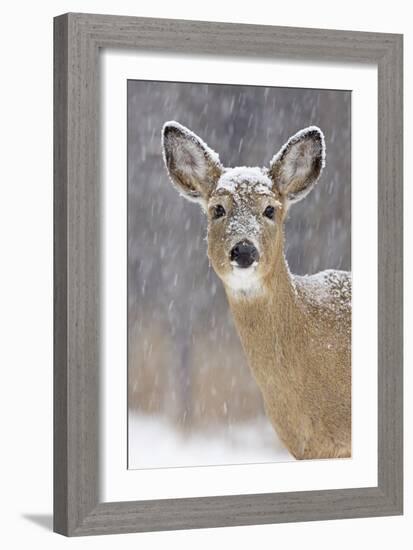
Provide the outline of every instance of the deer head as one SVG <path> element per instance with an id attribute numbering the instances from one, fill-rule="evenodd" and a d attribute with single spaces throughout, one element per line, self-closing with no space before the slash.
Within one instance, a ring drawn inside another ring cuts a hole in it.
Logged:
<path id="1" fill-rule="evenodd" d="M 195 134 L 177 122 L 171 121 L 164 124 L 162 136 L 164 158 L 171 181 L 184 197 L 201 205 L 208 218 L 208 255 L 214 269 L 229 290 L 245 294 L 259 291 L 265 281 L 275 269 L 277 258 L 282 257 L 283 226 L 288 206 L 304 198 L 316 184 L 324 165 L 325 151 L 324 137 L 320 129 L 314 126 L 301 130 L 289 139 L 274 156 L 268 168 L 248 167 L 224 168 L 217 154 Z"/>

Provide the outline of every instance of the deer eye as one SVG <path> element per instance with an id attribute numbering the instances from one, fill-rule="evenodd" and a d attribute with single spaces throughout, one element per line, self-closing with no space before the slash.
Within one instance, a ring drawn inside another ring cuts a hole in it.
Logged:
<path id="1" fill-rule="evenodd" d="M 274 219 L 275 212 L 275 208 L 272 206 L 267 206 L 263 213 L 264 216 L 272 220 L 273 219 Z"/>
<path id="2" fill-rule="evenodd" d="M 222 217 L 226 214 L 226 212 L 223 206 L 219 204 L 217 205 L 215 205 L 212 209 L 212 218 L 214 219 L 218 219 Z"/>

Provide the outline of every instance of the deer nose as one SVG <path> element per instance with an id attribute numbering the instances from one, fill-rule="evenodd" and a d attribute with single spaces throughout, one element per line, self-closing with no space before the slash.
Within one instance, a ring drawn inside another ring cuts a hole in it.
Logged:
<path id="1" fill-rule="evenodd" d="M 235 263 L 239 267 L 244 268 L 248 268 L 255 262 L 259 260 L 259 254 L 257 249 L 251 242 L 247 240 L 243 240 L 235 245 L 232 249 L 230 253 L 230 257 L 231 263 Z"/>

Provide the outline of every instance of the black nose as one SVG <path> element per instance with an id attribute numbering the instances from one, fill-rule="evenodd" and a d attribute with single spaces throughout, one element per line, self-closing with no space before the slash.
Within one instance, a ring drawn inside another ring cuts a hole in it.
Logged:
<path id="1" fill-rule="evenodd" d="M 236 262 L 237 266 L 243 268 L 247 268 L 251 266 L 254 262 L 258 261 L 259 257 L 258 251 L 254 245 L 248 240 L 244 240 L 236 244 L 232 249 L 230 253 L 230 258 L 231 262 Z"/>

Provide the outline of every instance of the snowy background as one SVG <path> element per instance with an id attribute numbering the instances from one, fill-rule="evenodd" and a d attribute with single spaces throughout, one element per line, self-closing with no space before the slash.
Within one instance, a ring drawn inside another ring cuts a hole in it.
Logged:
<path id="1" fill-rule="evenodd" d="M 164 121 L 175 119 L 190 128 L 218 152 L 225 166 L 248 165 L 266 165 L 285 141 L 299 129 L 314 124 L 324 130 L 327 150 L 326 167 L 315 190 L 301 202 L 292 207 L 286 229 L 286 253 L 291 270 L 298 274 L 312 273 L 328 268 L 351 269 L 351 218 L 350 147 L 351 93 L 340 91 L 135 81 L 128 81 L 128 350 L 129 468 L 146 468 L 278 461 L 293 459 L 277 439 L 264 414 L 261 397 L 247 365 L 230 314 L 222 286 L 209 265 L 206 253 L 206 220 L 199 207 L 182 199 L 170 184 L 162 160 L 160 134 Z"/>

